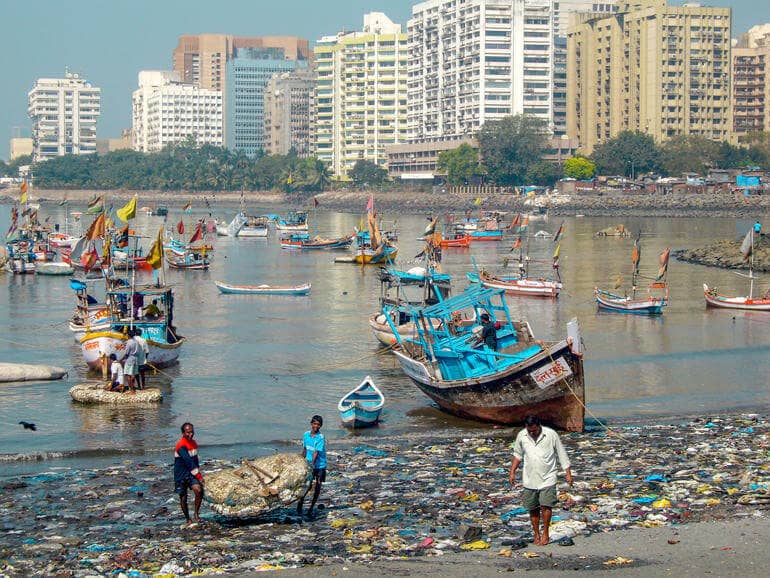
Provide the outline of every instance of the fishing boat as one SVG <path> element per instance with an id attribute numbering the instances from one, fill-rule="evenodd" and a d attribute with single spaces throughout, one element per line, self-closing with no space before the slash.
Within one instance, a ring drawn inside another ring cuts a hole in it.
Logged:
<path id="1" fill-rule="evenodd" d="M 275 226 L 277 231 L 291 232 L 300 231 L 308 231 L 307 216 L 307 211 L 290 211 L 285 218 L 279 216 L 275 221 Z"/>
<path id="2" fill-rule="evenodd" d="M 441 248 L 460 247 L 465 248 L 470 247 L 471 239 L 471 235 L 463 232 L 456 232 L 449 238 L 443 237 L 440 243 Z"/>
<path id="3" fill-rule="evenodd" d="M 719 293 L 716 288 L 710 288 L 707 284 L 703 283 L 704 296 L 708 307 L 721 308 L 755 311 L 770 311 L 770 294 L 760 297 L 754 297 L 754 281 L 756 277 L 753 270 L 754 252 L 754 236 L 755 230 L 753 226 L 748 232 L 741 245 L 741 251 L 744 256 L 744 260 L 748 260 L 749 264 L 749 273 L 734 272 L 738 275 L 749 279 L 749 294 L 746 296 L 727 296 Z"/>
<path id="4" fill-rule="evenodd" d="M 106 301 L 109 313 L 110 325 L 106 330 L 88 330 L 80 340 L 82 354 L 89 368 L 102 370 L 111 354 L 115 354 L 119 362 L 125 357 L 125 346 L 128 339 L 127 330 L 131 328 L 140 328 L 150 348 L 146 363 L 157 368 L 166 367 L 176 363 L 185 338 L 177 334 L 174 324 L 174 302 L 172 289 L 166 286 L 145 285 L 133 287 L 129 286 L 116 287 L 107 291 Z M 141 316 L 144 304 L 150 300 L 156 301 L 161 312 L 161 316 L 150 318 Z"/>
<path id="5" fill-rule="evenodd" d="M 317 236 L 311 239 L 306 233 L 294 233 L 280 238 L 281 248 L 290 249 L 304 249 L 308 250 L 329 249 L 347 249 L 353 242 L 355 235 L 350 235 L 341 237 L 334 239 L 326 239 Z"/>
<path id="6" fill-rule="evenodd" d="M 38 263 L 36 266 L 36 275 L 45 275 L 56 276 L 71 275 L 76 270 L 70 264 L 62 262 L 48 261 L 49 262 Z"/>
<path id="7" fill-rule="evenodd" d="M 411 316 L 418 320 L 416 336 L 402 335 L 396 326 L 391 327 L 398 338 L 393 351 L 406 375 L 412 379 L 420 390 L 447 412 L 470 419 L 501 424 L 520 424 L 528 413 L 538 415 L 547 424 L 570 431 L 582 431 L 584 423 L 584 379 L 580 330 L 576 318 L 567 324 L 567 337 L 558 341 L 543 341 L 536 339 L 528 322 L 512 320 L 506 303 L 504 290 L 472 286 L 462 293 L 430 306 L 414 309 Z M 476 318 L 487 312 L 497 329 L 497 349 L 493 350 L 482 344 L 476 327 L 471 333 L 457 331 L 454 320 L 458 312 L 466 311 Z"/>
<path id="8" fill-rule="evenodd" d="M 525 271 L 524 276 L 496 276 L 489 273 L 483 269 L 476 272 L 471 272 L 467 273 L 468 280 L 472 283 L 477 283 L 489 288 L 502 289 L 509 295 L 528 296 L 557 298 L 562 288 L 562 283 L 558 281 L 548 279 L 529 277 Z"/>
<path id="9" fill-rule="evenodd" d="M 214 283 L 222 294 L 249 294 L 272 295 L 308 295 L 311 289 L 311 283 L 307 283 L 299 285 L 293 286 L 269 285 L 265 284 L 257 285 L 243 285 L 229 284 L 218 281 Z"/>
<path id="10" fill-rule="evenodd" d="M 243 226 L 244 226 L 248 219 L 244 213 L 242 211 L 238 212 L 230 223 L 222 222 L 217 222 L 216 229 L 217 235 L 222 236 L 236 237 Z"/>
<path id="11" fill-rule="evenodd" d="M 51 246 L 55 248 L 70 248 L 76 243 L 79 238 L 65 233 L 57 232 L 53 232 L 48 235 L 48 241 Z"/>
<path id="12" fill-rule="evenodd" d="M 246 222 L 237 234 L 238 237 L 251 237 L 266 238 L 268 235 L 269 223 L 266 217 L 248 216 Z"/>
<path id="13" fill-rule="evenodd" d="M 378 422 L 385 400 L 384 396 L 373 382 L 370 376 L 366 376 L 360 384 L 344 396 L 338 403 L 338 407 L 343 425 L 356 429 L 373 426 Z"/>
<path id="14" fill-rule="evenodd" d="M 171 269 L 184 270 L 207 270 L 210 264 L 210 260 L 206 255 L 205 251 L 186 250 L 183 255 L 179 255 L 172 251 L 165 251 L 166 262 Z"/>
<path id="15" fill-rule="evenodd" d="M 77 343 L 88 331 L 104 331 L 110 329 L 111 325 L 110 308 L 105 302 L 101 302 L 90 293 L 85 280 L 70 278 L 69 283 L 71 289 L 75 291 L 76 305 L 72 316 L 69 321 L 69 327 Z M 104 280 L 107 285 L 118 287 L 128 285 L 124 280 L 116 278 L 109 278 Z"/>
<path id="16" fill-rule="evenodd" d="M 670 251 L 667 247 L 659 256 L 660 268 L 656 277 L 643 276 L 639 272 L 639 264 L 641 252 L 640 234 L 635 241 L 632 256 L 632 277 L 631 296 L 626 293 L 622 295 L 610 291 L 594 288 L 594 295 L 599 308 L 606 311 L 618 313 L 654 316 L 662 314 L 663 307 L 668 306 L 668 286 L 666 280 Z M 647 294 L 639 296 L 637 284 L 638 279 L 647 279 L 652 281 L 647 287 Z M 616 284 L 616 289 L 622 285 L 620 278 Z"/>
<path id="17" fill-rule="evenodd" d="M 477 241 L 501 241 L 503 238 L 503 231 L 499 229 L 478 229 L 474 231 L 470 231 L 470 238 L 472 242 Z"/>
<path id="18" fill-rule="evenodd" d="M 34 274 L 36 271 L 36 257 L 30 246 L 29 241 L 18 241 L 7 244 L 8 252 L 8 259 L 6 263 L 6 268 L 9 272 L 19 275 Z"/>

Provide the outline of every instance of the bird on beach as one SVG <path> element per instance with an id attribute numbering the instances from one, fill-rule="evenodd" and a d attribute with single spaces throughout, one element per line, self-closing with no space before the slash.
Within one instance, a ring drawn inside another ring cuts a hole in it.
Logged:
<path id="1" fill-rule="evenodd" d="M 24 421 L 20 421 L 19 424 L 23 426 L 24 429 L 28 429 L 33 431 L 37 431 L 37 426 L 33 423 L 28 422 Z"/>

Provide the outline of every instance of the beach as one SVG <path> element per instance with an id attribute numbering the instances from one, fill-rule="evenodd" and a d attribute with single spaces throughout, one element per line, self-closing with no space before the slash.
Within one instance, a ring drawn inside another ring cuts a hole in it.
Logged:
<path id="1" fill-rule="evenodd" d="M 237 207 L 243 198 L 245 206 L 283 205 L 288 207 L 347 212 L 362 212 L 371 194 L 375 199 L 375 205 L 380 212 L 435 212 L 477 210 L 519 211 L 524 212 L 547 207 L 550 214 L 557 216 L 610 216 L 614 217 L 643 216 L 676 217 L 730 216 L 753 218 L 770 213 L 770 195 L 747 195 L 731 192 L 660 194 L 611 190 L 524 197 L 507 193 L 487 194 L 483 192 L 470 192 L 462 194 L 438 192 L 364 190 L 360 191 L 337 190 L 314 194 L 287 194 L 271 191 L 149 191 L 41 190 L 35 189 L 30 196 L 30 202 L 57 203 L 67 199 L 70 203 L 84 205 L 96 196 L 104 194 L 109 201 L 116 204 L 128 201 L 134 194 L 138 195 L 138 206 L 154 207 L 157 202 L 165 203 L 174 208 L 181 208 L 189 202 L 199 208 Z M 18 200 L 18 192 L 11 189 L 0 190 L 0 201 L 8 203 Z"/>
<path id="2" fill-rule="evenodd" d="M 617 570 L 635 577 L 671 573 L 764 575 L 770 503 L 770 422 L 765 414 L 736 415 L 615 423 L 610 431 L 594 422 L 585 433 L 561 434 L 576 476 L 573 488 L 560 483 L 551 531 L 552 544 L 533 547 L 527 511 L 520 507 L 520 488 L 511 489 L 507 482 L 514 428 L 490 429 L 459 438 L 408 435 L 356 445 L 356 440 L 330 440 L 329 477 L 318 502 L 324 506 L 312 520 L 300 520 L 291 506 L 256 520 L 228 520 L 214 516 L 204 503 L 204 524 L 186 528 L 173 491 L 169 448 L 168 459 L 117 462 L 111 467 L 83 470 L 52 466 L 50 472 L 2 479 L 0 526 L 4 536 L 0 552 L 0 573 L 14 577 L 36 573 L 67 576 L 106 575 L 117 571 L 132 576 L 236 573 L 296 568 L 290 574 L 370 576 L 372 572 L 405 575 L 491 575 L 503 571 L 537 570 L 552 575 L 579 570 Z M 234 461 L 219 461 L 200 439 L 203 474 L 239 464 Z"/>

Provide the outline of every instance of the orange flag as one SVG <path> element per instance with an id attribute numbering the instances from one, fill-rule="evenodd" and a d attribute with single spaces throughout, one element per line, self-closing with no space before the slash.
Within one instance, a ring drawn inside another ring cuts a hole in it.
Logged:
<path id="1" fill-rule="evenodd" d="M 89 228 L 86 234 L 86 238 L 89 240 L 93 240 L 99 238 L 103 238 L 105 235 L 106 222 L 106 218 L 105 213 L 102 212 L 92 223 Z"/>

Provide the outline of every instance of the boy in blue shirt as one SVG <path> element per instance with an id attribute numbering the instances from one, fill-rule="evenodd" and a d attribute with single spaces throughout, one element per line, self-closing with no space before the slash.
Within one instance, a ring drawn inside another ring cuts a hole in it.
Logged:
<path id="1" fill-rule="evenodd" d="M 301 517 L 304 500 L 306 496 L 315 483 L 314 493 L 310 507 L 307 512 L 307 517 L 312 517 L 314 508 L 321 491 L 321 487 L 326 478 L 326 469 L 327 465 L 326 456 L 326 444 L 324 435 L 320 432 L 323 422 L 323 418 L 319 415 L 314 415 L 311 419 L 311 427 L 310 431 L 306 431 L 303 436 L 303 443 L 302 454 L 311 466 L 312 472 L 307 489 L 298 502 L 297 508 L 297 512 Z"/>

